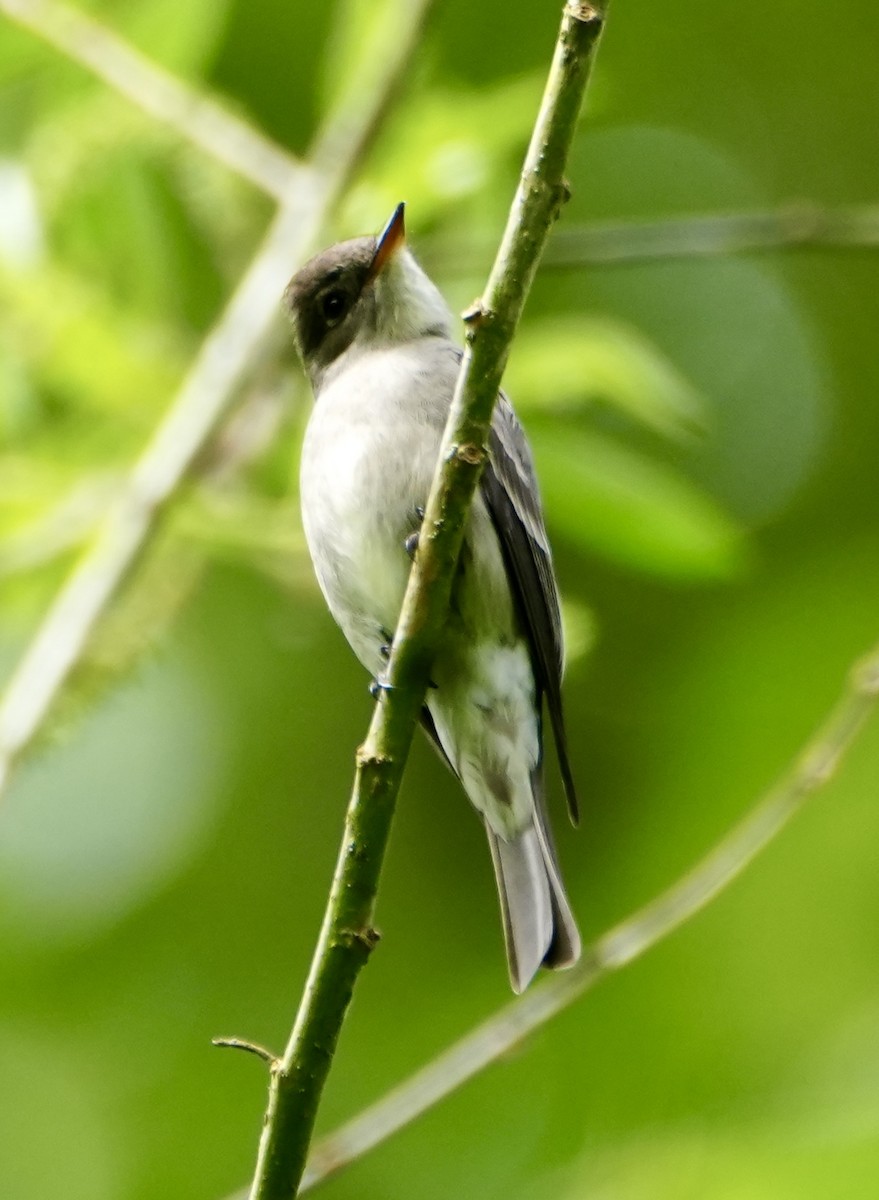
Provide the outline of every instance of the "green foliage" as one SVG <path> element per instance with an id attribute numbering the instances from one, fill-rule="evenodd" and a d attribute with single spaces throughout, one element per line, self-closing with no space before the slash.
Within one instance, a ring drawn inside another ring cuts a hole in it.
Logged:
<path id="1" fill-rule="evenodd" d="M 553 413 L 580 407 L 585 401 L 615 409 L 642 427 L 675 441 L 683 441 L 705 427 L 704 403 L 695 390 L 644 336 L 635 329 L 607 320 L 578 316 L 545 318 L 526 327 L 516 343 L 515 361 L 510 374 L 510 385 L 516 396 L 517 409 L 527 418 L 530 409 L 548 409 Z"/>
<path id="2" fill-rule="evenodd" d="M 316 933 L 369 702 L 365 682 L 325 612 L 307 561 L 297 514 L 295 461 L 307 402 L 289 356 L 257 364 L 236 413 L 207 453 L 102 628 L 45 740 L 0 805 L 0 1189 L 11 1197 L 218 1198 L 245 1180 L 253 1160 L 266 1087 L 255 1061 L 209 1050 L 211 1035 L 236 1032 L 278 1047 L 285 1037 Z M 569 637 L 568 714 L 585 815 L 581 833 L 560 830 L 560 851 L 586 936 L 595 934 L 676 877 L 770 783 L 835 694 L 846 665 L 876 634 L 879 491 L 876 487 L 875 260 L 870 252 L 784 252 L 756 257 L 542 273 L 506 381 L 532 437 L 561 579 Z M 872 1196 L 879 1150 L 875 1050 L 879 738 L 870 732 L 838 782 L 713 909 L 406 1133 L 324 1189 L 327 1197 L 696 1198 Z M 270 202 L 2 16 L 0 43 L 0 661 L 5 675 L 151 434 L 265 228 Z M 829 23 L 817 4 L 768 6 L 748 25 L 735 10 L 688 1 L 678 6 L 616 6 L 572 167 L 565 224 L 763 205 L 804 195 L 825 203 L 876 199 L 874 63 L 879 14 L 864 2 Z M 414 247 L 458 308 L 478 292 L 506 212 L 555 31 L 554 8 L 441 4 L 381 134 L 326 238 L 375 229 L 404 198 Z M 364 979 L 329 1086 L 324 1127 L 351 1114 L 508 996 L 484 837 L 452 782 L 427 751 L 414 756 L 379 903 L 383 941 Z M 99 11 L 149 55 L 301 149 L 362 64 L 374 71 L 400 9 L 353 0 L 325 6 L 144 0 Z"/>
<path id="3" fill-rule="evenodd" d="M 537 444 L 544 500 L 552 514 L 553 528 L 586 554 L 597 553 L 618 564 L 673 579 L 692 580 L 730 577 L 740 569 L 743 563 L 742 534 L 710 497 L 671 468 L 603 435 L 562 428 L 542 432 Z"/>
<path id="4" fill-rule="evenodd" d="M 553 529 L 588 555 L 593 552 L 636 571 L 689 580 L 729 577 L 743 566 L 743 534 L 712 498 L 654 450 L 650 454 L 632 444 L 632 430 L 641 429 L 671 443 L 691 444 L 706 422 L 705 402 L 656 349 L 633 329 L 610 321 L 577 317 L 553 317 L 533 323 L 519 337 L 509 383 L 519 411 L 532 428 L 544 495 Z M 621 417 L 625 422 L 616 438 L 599 431 L 602 426 Z"/>

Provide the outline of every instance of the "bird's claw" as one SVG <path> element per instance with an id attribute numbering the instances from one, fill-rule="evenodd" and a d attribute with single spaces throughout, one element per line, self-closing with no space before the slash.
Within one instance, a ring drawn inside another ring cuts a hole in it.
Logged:
<path id="1" fill-rule="evenodd" d="M 404 548 L 410 559 L 414 559 L 419 543 L 419 533 L 417 529 L 407 537 L 404 542 Z M 418 520 L 419 526 L 423 523 L 425 515 L 425 508 L 419 504 L 414 507 L 414 512 Z"/>
<path id="2" fill-rule="evenodd" d="M 369 687 L 369 693 L 374 700 L 380 700 L 384 694 L 393 690 L 393 685 L 381 678 L 371 680 Z"/>

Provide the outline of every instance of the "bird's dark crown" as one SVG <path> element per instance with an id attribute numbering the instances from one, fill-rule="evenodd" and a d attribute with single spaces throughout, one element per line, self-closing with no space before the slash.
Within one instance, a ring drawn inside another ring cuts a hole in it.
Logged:
<path id="1" fill-rule="evenodd" d="M 303 362 L 310 373 L 323 369 L 349 345 L 355 332 L 346 319 L 361 297 L 376 252 L 377 240 L 373 237 L 361 237 L 337 244 L 315 256 L 293 276 L 284 293 L 285 303 L 292 318 L 297 346 Z"/>

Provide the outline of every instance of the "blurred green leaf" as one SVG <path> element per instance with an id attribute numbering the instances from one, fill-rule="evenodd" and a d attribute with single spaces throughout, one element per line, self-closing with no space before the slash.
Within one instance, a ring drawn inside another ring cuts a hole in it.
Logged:
<path id="1" fill-rule="evenodd" d="M 598 635 L 598 624 L 594 612 L 584 605 L 569 597 L 562 597 L 562 615 L 566 660 L 568 666 L 575 661 L 588 655 L 595 645 Z"/>
<path id="2" fill-rule="evenodd" d="M 383 218 L 403 198 L 422 230 L 441 217 L 450 217 L 450 207 L 467 199 L 479 210 L 496 215 L 498 200 L 494 182 L 512 154 L 525 145 L 530 117 L 543 82 L 537 75 L 528 75 L 475 90 L 435 86 L 427 91 L 419 91 L 394 113 L 389 129 L 375 153 L 368 181 L 353 186 L 341 208 L 341 227 L 358 233 L 381 225 Z"/>
<path id="3" fill-rule="evenodd" d="M 11 939 L 78 940 L 107 929 L 148 898 L 192 858 L 216 818 L 220 795 L 216 787 L 223 760 L 214 750 L 223 741 L 217 717 L 197 678 L 181 664 L 152 664 L 138 679 L 109 697 L 78 727 L 76 739 L 44 753 L 26 768 L 4 812 L 4 834 L 0 842 L 2 925 Z"/>
<path id="4" fill-rule="evenodd" d="M 11 316 L 0 334 L 0 353 L 7 341 L 10 371 L 26 366 L 37 394 L 56 396 L 55 414 L 110 414 L 118 424 L 140 431 L 146 429 L 183 369 L 188 339 L 168 323 L 142 321 L 120 310 L 100 284 L 49 263 L 32 271 L 0 271 L 0 302 Z M 33 401 L 26 413 L 18 411 L 19 432 L 24 419 L 31 434 L 37 424 L 51 427 L 53 406 Z"/>
<path id="5" fill-rule="evenodd" d="M 233 0 L 188 0 L 184 6 L 173 0 L 150 0 L 150 3 L 125 8 L 122 14 L 125 21 L 125 34 L 138 48 L 164 65 L 187 77 L 196 76 L 204 72 L 205 66 L 209 63 L 224 32 Z"/>
<path id="6" fill-rule="evenodd" d="M 41 566 L 80 545 L 102 516 L 118 490 L 119 478 L 108 475 L 82 479 L 54 505 L 31 520 L 22 519 L 22 511 L 26 514 L 39 503 L 44 504 L 50 490 L 50 482 L 43 477 L 38 482 L 29 478 L 27 490 L 16 496 L 14 488 L 0 490 L 4 526 L 8 525 L 0 539 L 0 580 Z M 7 468 L 10 464 L 0 459 Z"/>
<path id="7" fill-rule="evenodd" d="M 698 393 L 650 341 L 633 327 L 613 320 L 574 315 L 566 317 L 555 316 L 526 323 L 517 339 L 508 375 L 510 391 L 520 411 L 574 409 L 599 404 L 615 409 L 639 425 L 673 440 L 685 440 L 704 427 L 706 409 Z"/>
<path id="8" fill-rule="evenodd" d="M 804 1144 L 794 1127 L 696 1127 L 653 1131 L 653 1136 L 608 1153 L 591 1156 L 583 1165 L 581 1180 L 562 1191 L 563 1200 L 593 1200 L 597 1197 L 619 1200 L 699 1200 L 707 1194 L 722 1200 L 866 1200 L 863 1182 L 879 1172 L 879 1145 L 871 1138 L 855 1137 L 841 1144 L 835 1138 L 828 1147 L 814 1145 L 814 1130 Z"/>
<path id="9" fill-rule="evenodd" d="M 196 226 L 164 164 L 124 148 L 114 149 L 104 155 L 55 216 L 52 236 L 62 252 L 77 269 L 103 283 L 123 307 L 154 318 L 175 319 L 199 329 L 214 316 L 221 300 L 221 280 L 209 246 Z"/>
<path id="10" fill-rule="evenodd" d="M 684 582 L 735 577 L 746 562 L 741 532 L 709 496 L 674 469 L 606 437 L 565 427 L 557 430 L 542 429 L 535 441 L 542 493 L 552 528 L 583 552 L 596 553 L 619 565 Z"/>
<path id="11" fill-rule="evenodd" d="M 86 1055 L 80 1053 L 61 1032 L 48 1039 L 45 1028 L 30 1019 L 21 1023 L 0 1022 L 0 1076 L 3 1080 L 5 1101 L 0 1122 L 0 1172 L 5 1194 L 10 1198 L 58 1195 L 58 1163 L 63 1163 L 63 1195 L 66 1200 L 116 1200 L 122 1183 L 124 1154 L 118 1139 L 121 1132 L 118 1117 L 102 1102 L 101 1085 Z M 36 1063 L 51 1064 L 53 1108 L 58 1107 L 52 1121 L 52 1152 L 44 1155 L 35 1152 L 34 1129 L 44 1124 L 46 1099 L 45 1072 L 34 1068 Z"/>

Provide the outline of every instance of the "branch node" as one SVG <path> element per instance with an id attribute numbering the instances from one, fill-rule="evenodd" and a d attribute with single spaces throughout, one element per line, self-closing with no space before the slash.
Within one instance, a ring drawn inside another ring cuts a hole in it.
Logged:
<path id="1" fill-rule="evenodd" d="M 369 955 L 381 939 L 380 933 L 372 927 L 367 927 L 358 929 L 346 928 L 340 930 L 340 937 L 348 946 L 358 946 L 365 951 L 366 955 Z"/>
<path id="2" fill-rule="evenodd" d="M 257 1056 L 265 1061 L 273 1072 L 278 1066 L 280 1061 L 277 1056 L 265 1047 L 249 1040 L 235 1037 L 217 1037 L 212 1039 L 212 1044 L 217 1047 L 238 1049 Z"/>
<path id="3" fill-rule="evenodd" d="M 827 751 L 826 747 L 821 747 L 806 755 L 801 761 L 801 767 L 800 788 L 804 794 L 809 794 L 823 787 L 833 777 L 838 765 L 838 755 Z"/>
<path id="4" fill-rule="evenodd" d="M 602 26 L 604 18 L 602 14 L 590 4 L 581 0 L 568 0 L 566 7 L 567 13 L 574 19 L 585 24 L 590 24 L 595 23 Z"/>
<path id="5" fill-rule="evenodd" d="M 860 694 L 868 697 L 879 696 L 879 661 L 875 658 L 869 658 L 856 665 L 852 673 L 852 686 Z"/>
<path id="6" fill-rule="evenodd" d="M 392 760 L 388 756 L 384 756 L 375 752 L 364 743 L 357 750 L 355 754 L 355 759 L 357 768 L 362 771 L 368 768 L 379 769 Z"/>
<path id="7" fill-rule="evenodd" d="M 448 460 L 455 458 L 472 466 L 477 466 L 484 460 L 486 453 L 484 447 L 471 443 L 464 443 L 452 445 Z"/>
<path id="8" fill-rule="evenodd" d="M 473 301 L 469 307 L 463 311 L 462 316 L 463 321 L 473 330 L 479 327 L 490 313 L 481 297 Z"/>

